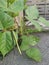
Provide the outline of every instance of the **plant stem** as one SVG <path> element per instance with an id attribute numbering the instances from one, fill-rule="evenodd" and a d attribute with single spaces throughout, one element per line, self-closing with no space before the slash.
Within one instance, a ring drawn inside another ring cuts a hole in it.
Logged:
<path id="1" fill-rule="evenodd" d="M 16 39 L 16 35 L 14 31 L 11 32 L 13 32 L 13 36 L 14 36 L 17 46 L 18 49 L 20 54 L 22 55 L 18 42 L 17 37 Z"/>
<path id="2" fill-rule="evenodd" d="M 23 28 L 22 19 L 20 22 L 21 27 L 20 25 L 20 30 L 22 36 L 23 34 Z"/>
<path id="3" fill-rule="evenodd" d="M 7 0 L 7 7 L 9 7 L 9 0 Z"/>

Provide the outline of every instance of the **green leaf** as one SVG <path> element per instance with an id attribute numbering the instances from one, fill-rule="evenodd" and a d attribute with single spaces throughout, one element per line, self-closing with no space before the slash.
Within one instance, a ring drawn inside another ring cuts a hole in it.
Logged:
<path id="1" fill-rule="evenodd" d="M 0 7 L 5 8 L 7 8 L 7 0 L 0 0 Z"/>
<path id="2" fill-rule="evenodd" d="M 31 46 L 35 46 L 39 40 L 39 38 L 34 36 L 30 36 L 32 35 L 28 36 L 22 36 L 22 42 L 20 47 L 22 51 L 28 50 L 27 49 Z"/>
<path id="3" fill-rule="evenodd" d="M 3 55 L 4 56 L 14 47 L 12 41 L 11 32 L 7 32 L 9 31 L 2 33 L 1 31 L 0 34 L 0 51 Z M 14 43 L 14 45 L 15 45 L 15 44 Z"/>
<path id="4" fill-rule="evenodd" d="M 27 56 L 33 59 L 38 62 L 42 61 L 41 60 L 41 55 L 40 51 L 36 48 L 31 48 L 26 51 Z"/>
<path id="5" fill-rule="evenodd" d="M 37 19 L 39 16 L 39 15 L 38 11 L 36 7 L 37 6 L 32 6 L 28 7 L 28 9 L 26 11 L 26 17 L 25 15 L 26 19 L 28 19 L 35 27 L 35 28 L 39 30 L 40 32 L 42 29 L 42 28 L 38 22 L 39 21 L 33 19 Z"/>
<path id="6" fill-rule="evenodd" d="M 11 12 L 16 14 L 17 13 L 18 13 L 24 9 L 24 0 L 16 0 L 11 2 L 13 3 L 8 6 L 10 7 L 7 7 L 7 0 L 0 0 L 0 9 L 1 9 L 6 12 Z"/>
<path id="7" fill-rule="evenodd" d="M 42 28 L 38 22 L 38 21 L 32 19 L 31 16 L 29 17 L 26 16 L 26 17 L 35 27 L 39 32 L 40 30 L 41 32 Z"/>
<path id="8" fill-rule="evenodd" d="M 8 14 L 1 11 L 0 12 L 0 24 L 1 22 L 0 26 L 1 27 L 5 29 L 9 28 L 13 26 L 14 26 L 14 22 L 13 18 L 8 15 Z M 0 29 L 1 29 L 2 28 L 0 28 Z"/>
<path id="9" fill-rule="evenodd" d="M 48 22 L 45 18 L 41 17 L 39 19 L 39 23 L 40 21 L 43 25 L 48 26 L 49 26 L 49 20 Z"/>
<path id="10" fill-rule="evenodd" d="M 39 17 L 39 13 L 37 9 L 36 5 L 32 6 L 31 6 L 26 9 L 26 14 L 29 18 L 33 19 L 37 19 Z"/>
<path id="11" fill-rule="evenodd" d="M 22 36 L 22 42 L 20 48 L 23 52 L 24 51 L 28 49 L 29 48 L 28 37 L 26 36 Z"/>
<path id="12" fill-rule="evenodd" d="M 22 11 L 24 8 L 24 0 L 16 0 L 8 7 L 8 11 L 16 13 Z"/>

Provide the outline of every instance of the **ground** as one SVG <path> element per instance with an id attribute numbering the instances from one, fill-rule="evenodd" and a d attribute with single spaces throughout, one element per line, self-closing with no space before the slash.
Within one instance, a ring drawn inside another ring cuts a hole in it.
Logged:
<path id="1" fill-rule="evenodd" d="M 0 60 L 0 65 L 49 65 L 49 33 L 39 33 L 41 34 L 37 34 L 41 39 L 38 45 L 38 49 L 39 48 L 41 52 L 43 57 L 41 62 L 39 63 L 40 62 L 36 62 L 31 59 L 30 59 L 24 54 L 21 56 L 17 50 L 16 48 L 9 53 L 1 62 Z"/>

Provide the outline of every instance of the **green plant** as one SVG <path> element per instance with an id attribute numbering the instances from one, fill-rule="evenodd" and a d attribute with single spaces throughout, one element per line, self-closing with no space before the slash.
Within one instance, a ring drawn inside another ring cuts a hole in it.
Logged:
<path id="1" fill-rule="evenodd" d="M 42 31 L 43 28 L 41 27 L 40 23 L 42 23 L 47 26 L 49 26 L 49 22 L 44 19 L 43 17 L 39 17 L 39 13 L 36 7 L 36 6 L 25 7 L 25 4 L 23 4 L 27 1 L 25 0 L 0 0 L 0 52 L 2 53 L 3 57 L 10 51 L 11 51 L 12 47 L 13 49 L 16 44 L 19 51 L 19 52 L 22 56 L 22 52 L 20 51 L 25 51 L 25 52 L 27 55 L 28 56 L 33 59 L 37 61 L 41 61 L 41 56 L 40 51 L 36 48 L 33 47 L 37 44 L 37 43 L 39 40 L 39 38 L 33 35 L 30 35 L 30 32 L 38 31 Z M 23 17 L 20 16 L 19 18 L 20 20 L 19 19 L 19 24 L 18 24 L 17 20 L 16 22 L 14 22 L 15 16 L 19 16 L 19 13 L 24 10 L 25 10 L 26 15 L 25 18 L 31 22 L 33 26 L 34 25 L 35 26 L 35 30 L 28 28 L 27 27 L 26 23 L 23 18 Z M 19 39 L 21 41 L 21 43 L 20 41 L 18 44 Z M 21 44 L 19 47 L 19 43 Z M 20 24 L 20 26 L 18 25 Z"/>
<path id="2" fill-rule="evenodd" d="M 13 31 L 17 29 L 17 26 L 15 25 L 15 23 L 14 23 L 14 18 L 13 18 L 13 15 L 15 15 L 24 9 L 24 3 L 23 0 L 16 0 L 14 1 L 14 0 L 0 0 L 0 50 L 3 55 L 3 57 L 17 44 L 17 46 L 21 55 L 21 52 L 19 48 L 18 42 L 17 40 L 18 38 L 16 34 L 18 34 L 17 31 Z M 13 34 L 14 37 L 14 41 L 16 41 L 14 42 L 14 46 L 13 46 L 13 43 L 12 43 L 13 41 L 12 41 L 12 34 Z M 11 33 L 13 33 L 11 34 Z M 15 43 L 16 42 L 16 43 Z"/>

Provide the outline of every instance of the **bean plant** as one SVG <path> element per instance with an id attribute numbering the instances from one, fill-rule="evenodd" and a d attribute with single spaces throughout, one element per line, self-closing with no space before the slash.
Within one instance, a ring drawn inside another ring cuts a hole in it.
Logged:
<path id="1" fill-rule="evenodd" d="M 39 38 L 38 37 L 33 35 L 34 34 L 30 34 L 31 32 L 34 33 L 32 32 L 37 31 L 39 32 L 43 30 L 43 27 L 40 25 L 43 24 L 45 26 L 49 26 L 49 22 L 46 20 L 44 20 L 46 19 L 40 16 L 39 15 L 38 9 L 37 9 L 36 5 L 32 6 L 28 6 L 24 3 L 26 3 L 26 0 L 0 0 L 0 53 L 1 53 L 3 57 L 7 54 L 16 46 L 17 47 L 20 54 L 21 56 L 23 51 L 24 53 L 25 51 L 25 53 L 28 57 L 33 59 L 38 62 L 39 61 L 40 63 L 41 59 L 41 54 L 38 48 L 34 47 L 38 44 L 39 40 Z M 35 30 L 34 29 L 29 27 L 30 28 L 27 27 L 26 20 L 31 22 L 31 23 L 35 28 Z M 19 16 L 20 13 L 24 11 L 25 9 L 25 16 Z M 17 20 L 18 17 L 18 22 Z"/>

